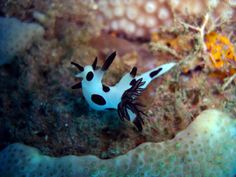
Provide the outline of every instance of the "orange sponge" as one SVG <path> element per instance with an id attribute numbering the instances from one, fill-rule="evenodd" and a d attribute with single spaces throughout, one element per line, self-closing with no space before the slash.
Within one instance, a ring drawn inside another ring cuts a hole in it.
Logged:
<path id="1" fill-rule="evenodd" d="M 230 41 L 228 37 L 219 33 L 213 32 L 211 32 L 205 36 L 205 43 L 207 47 L 208 53 L 209 51 L 211 61 L 214 68 L 219 69 L 222 71 L 232 74 L 234 74 L 230 72 L 235 72 L 236 64 L 236 58 L 233 44 Z"/>

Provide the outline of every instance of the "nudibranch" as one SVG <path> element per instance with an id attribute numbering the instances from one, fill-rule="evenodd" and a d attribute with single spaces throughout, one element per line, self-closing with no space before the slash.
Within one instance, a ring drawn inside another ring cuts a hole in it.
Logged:
<path id="1" fill-rule="evenodd" d="M 109 67 L 112 63 L 116 56 L 116 52 L 112 52 L 106 59 L 102 67 L 100 68 L 97 67 L 97 56 L 92 65 L 88 65 L 84 67 L 74 62 L 70 63 L 74 65 L 81 71 L 75 76 L 82 79 L 81 81 L 72 87 L 72 89 L 77 89 L 81 88 L 84 97 L 90 107 L 96 110 L 111 110 L 113 109 L 118 110 L 118 113 L 121 120 L 127 120 L 133 122 L 140 132 L 142 130 L 143 120 L 142 116 L 145 115 L 140 109 L 143 105 L 139 103 L 136 99 L 148 85 L 152 80 L 165 73 L 175 66 L 175 62 L 164 64 L 158 67 L 144 73 L 136 77 L 137 72 L 137 68 L 133 67 L 131 71 L 125 74 L 116 85 L 112 86 L 108 86 L 102 83 L 102 80 L 105 72 Z"/>

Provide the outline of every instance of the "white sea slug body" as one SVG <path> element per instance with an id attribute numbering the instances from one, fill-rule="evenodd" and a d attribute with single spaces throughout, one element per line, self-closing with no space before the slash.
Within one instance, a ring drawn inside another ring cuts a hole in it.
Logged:
<path id="1" fill-rule="evenodd" d="M 116 54 L 114 51 L 112 54 L 108 56 L 103 66 L 99 69 L 96 68 L 97 62 L 97 57 L 92 65 L 88 65 L 83 67 L 76 63 L 72 62 L 80 71 L 76 76 L 83 80 L 72 87 L 74 89 L 78 88 L 82 88 L 83 95 L 90 106 L 92 108 L 96 110 L 104 110 L 117 109 L 120 117 L 122 120 L 126 119 L 132 121 L 140 131 L 142 127 L 143 121 L 141 115 L 143 113 L 139 108 L 140 104 L 135 100 L 148 85 L 151 81 L 170 70 L 176 63 L 168 63 L 160 66 L 144 73 L 136 77 L 137 70 L 134 66 L 130 73 L 126 73 L 116 85 L 112 86 L 108 86 L 102 83 L 102 80 L 105 72 L 109 67 L 112 63 L 115 58 Z"/>

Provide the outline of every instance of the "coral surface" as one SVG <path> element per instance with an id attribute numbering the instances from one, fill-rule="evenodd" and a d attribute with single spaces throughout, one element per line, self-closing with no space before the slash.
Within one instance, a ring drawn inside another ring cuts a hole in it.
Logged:
<path id="1" fill-rule="evenodd" d="M 144 176 L 148 177 L 153 176 L 169 176 L 173 177 L 182 176 L 190 176 L 195 177 L 199 176 L 210 177 L 233 177 L 236 173 L 236 120 L 231 118 L 226 114 L 217 110 L 208 110 L 201 113 L 187 129 L 177 134 L 175 138 L 166 142 L 154 143 L 145 143 L 125 154 L 108 160 L 102 160 L 93 155 L 85 156 L 68 156 L 57 158 L 42 155 L 37 149 L 17 143 L 9 146 L 0 152 L 0 177 L 10 176 L 14 177 L 19 176 L 46 176 L 57 177 L 61 176 L 74 177 L 82 176 L 87 177 L 92 176 L 96 177 L 109 176 Z"/>
<path id="2" fill-rule="evenodd" d="M 125 36 L 131 39 L 136 38 L 150 38 L 151 33 L 157 32 L 163 27 L 170 28 L 175 22 L 178 13 L 182 17 L 198 16 L 202 16 L 210 10 L 212 11 L 212 18 L 217 19 L 221 16 L 225 19 L 231 19 L 235 14 L 235 7 L 231 1 L 207 0 L 169 0 L 165 1 L 161 0 L 147 0 L 149 1 L 141 0 L 107 1 L 102 0 L 93 5 L 96 10 L 97 10 L 98 14 L 97 18 L 104 25 L 103 29 L 110 32 L 114 32 Z"/>
<path id="3" fill-rule="evenodd" d="M 21 52 L 29 48 L 33 41 L 37 39 L 42 37 L 44 33 L 44 29 L 39 24 L 33 23 L 26 23 L 22 22 L 15 18 L 6 18 L 0 17 L 0 65 L 2 65 L 10 62 L 14 56 L 15 56 Z"/>

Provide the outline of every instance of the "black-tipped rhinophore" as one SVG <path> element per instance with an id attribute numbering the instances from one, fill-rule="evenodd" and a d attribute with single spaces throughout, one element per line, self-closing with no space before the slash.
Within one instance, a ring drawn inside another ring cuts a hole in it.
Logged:
<path id="1" fill-rule="evenodd" d="M 116 54 L 116 52 L 114 52 L 108 56 L 106 60 L 101 69 L 104 71 L 106 71 L 112 63 L 115 58 Z"/>
<path id="2" fill-rule="evenodd" d="M 133 67 L 130 73 L 131 76 L 134 77 L 136 76 L 137 72 L 137 67 Z"/>
<path id="3" fill-rule="evenodd" d="M 81 72 L 84 71 L 84 67 L 83 67 L 80 65 L 74 62 L 71 62 L 71 64 L 76 66 Z"/>
<path id="4" fill-rule="evenodd" d="M 95 71 L 96 70 L 97 62 L 97 57 L 96 57 L 92 65 L 92 67 Z"/>
<path id="5" fill-rule="evenodd" d="M 82 88 L 82 83 L 80 82 L 71 87 L 73 89 L 78 89 Z"/>

